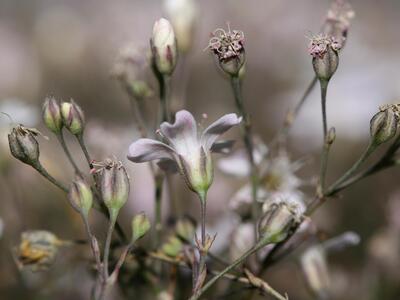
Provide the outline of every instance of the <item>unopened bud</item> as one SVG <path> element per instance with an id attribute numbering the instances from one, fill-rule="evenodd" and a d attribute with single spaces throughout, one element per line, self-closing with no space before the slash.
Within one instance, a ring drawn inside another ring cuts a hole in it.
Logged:
<path id="1" fill-rule="evenodd" d="M 267 244 L 272 243 L 278 243 L 282 241 L 287 237 L 289 232 L 296 223 L 298 222 L 299 216 L 297 216 L 294 210 L 289 207 L 289 205 L 284 202 L 270 204 L 269 208 L 261 218 L 259 222 L 258 227 L 259 239 Z"/>
<path id="2" fill-rule="evenodd" d="M 183 240 L 184 241 L 192 241 L 194 237 L 196 230 L 196 226 L 195 221 L 191 218 L 187 217 L 183 217 L 178 220 L 176 224 L 175 229 L 177 236 Z"/>
<path id="3" fill-rule="evenodd" d="M 113 161 L 108 159 L 102 164 L 101 173 L 101 184 L 100 184 L 103 201 L 111 213 L 117 213 L 120 209 L 126 202 L 128 198 L 130 188 L 128 175 L 124 167 L 121 162 Z"/>
<path id="4" fill-rule="evenodd" d="M 380 111 L 374 115 L 370 122 L 370 133 L 372 141 L 375 145 L 379 145 L 388 141 L 396 135 L 398 123 L 398 117 L 393 111 L 390 107 L 389 107 Z"/>
<path id="5" fill-rule="evenodd" d="M 150 222 L 146 215 L 143 212 L 139 214 L 134 216 L 132 220 L 132 243 L 136 242 L 138 240 L 144 236 L 149 230 L 151 226 Z"/>
<path id="6" fill-rule="evenodd" d="M 170 236 L 166 242 L 162 245 L 162 252 L 166 255 L 172 257 L 176 257 L 182 251 L 183 247 L 183 245 L 179 238 L 178 238 L 175 236 Z"/>
<path id="7" fill-rule="evenodd" d="M 208 48 L 214 53 L 215 57 L 220 68 L 226 73 L 231 76 L 238 76 L 245 62 L 244 35 L 243 31 L 235 30 L 230 31 L 229 27 L 227 32 L 223 29 L 219 28 L 214 31 L 210 40 Z"/>
<path id="8" fill-rule="evenodd" d="M 165 9 L 174 28 L 177 40 L 177 44 L 179 51 L 185 53 L 189 51 L 192 45 L 194 38 L 194 27 L 197 16 L 197 6 L 195 0 L 165 0 Z"/>
<path id="9" fill-rule="evenodd" d="M 306 280 L 307 284 L 312 292 L 320 299 L 328 299 L 329 295 L 330 283 L 330 279 L 329 272 L 327 264 L 325 252 L 322 247 L 317 245 L 309 248 L 303 253 L 300 260 L 303 273 Z"/>
<path id="10" fill-rule="evenodd" d="M 93 202 L 93 195 L 90 187 L 81 177 L 77 177 L 72 183 L 70 187 L 68 197 L 73 208 L 79 212 L 84 216 L 87 217 L 92 206 Z"/>
<path id="11" fill-rule="evenodd" d="M 152 51 L 153 61 L 154 66 L 159 73 L 165 75 L 170 75 L 175 68 L 177 61 L 177 47 L 175 35 L 173 28 L 169 21 L 163 18 L 162 18 L 154 23 L 152 37 L 150 42 Z"/>
<path id="12" fill-rule="evenodd" d="M 52 131 L 53 133 L 58 134 L 62 131 L 63 124 L 60 107 L 57 101 L 54 97 L 47 97 L 43 105 L 43 118 L 44 122 L 48 129 Z"/>
<path id="13" fill-rule="evenodd" d="M 74 135 L 80 135 L 83 133 L 85 125 L 85 121 L 84 114 L 81 108 L 72 100 L 70 101 L 72 102 L 63 102 L 61 105 L 61 113 L 64 126 Z"/>
<path id="14" fill-rule="evenodd" d="M 328 134 L 326 138 L 326 143 L 330 145 L 331 144 L 333 143 L 336 137 L 336 131 L 334 127 L 331 127 L 328 132 Z"/>
<path id="15" fill-rule="evenodd" d="M 11 132 L 8 136 L 9 145 L 11 153 L 14 157 L 23 162 L 29 165 L 34 166 L 39 163 L 39 153 L 40 155 L 39 145 L 35 137 L 40 133 L 35 129 L 27 128 L 21 125 L 17 125 L 19 126 L 14 127 Z"/>
<path id="16" fill-rule="evenodd" d="M 333 75 L 337 69 L 339 62 L 339 58 L 338 53 L 341 48 L 341 44 L 334 39 L 333 37 L 329 37 L 324 35 L 317 35 L 312 38 L 308 49 L 310 54 L 313 57 L 312 62 L 315 74 L 321 82 L 322 81 L 328 82 Z"/>

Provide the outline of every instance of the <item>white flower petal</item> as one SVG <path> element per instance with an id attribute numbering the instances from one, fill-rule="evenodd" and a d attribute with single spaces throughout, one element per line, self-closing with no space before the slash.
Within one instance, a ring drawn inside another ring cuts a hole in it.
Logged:
<path id="1" fill-rule="evenodd" d="M 174 149 L 163 143 L 152 139 L 143 138 L 136 141 L 130 145 L 128 152 L 128 159 L 134 162 L 138 163 L 150 161 L 160 159 L 174 159 L 175 152 Z"/>

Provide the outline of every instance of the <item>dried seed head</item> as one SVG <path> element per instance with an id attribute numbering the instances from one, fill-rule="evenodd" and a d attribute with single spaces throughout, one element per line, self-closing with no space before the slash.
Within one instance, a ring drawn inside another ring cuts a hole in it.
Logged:
<path id="1" fill-rule="evenodd" d="M 92 206 L 93 202 L 93 195 L 90 186 L 86 183 L 84 179 L 78 176 L 72 183 L 70 187 L 68 197 L 72 206 L 85 217 L 87 217 Z"/>
<path id="2" fill-rule="evenodd" d="M 14 250 L 16 261 L 19 267 L 22 268 L 26 267 L 33 271 L 42 271 L 47 269 L 54 263 L 59 248 L 63 243 L 52 233 L 47 231 L 37 230 L 30 231 L 26 231 L 22 233 L 20 243 Z"/>
<path id="3" fill-rule="evenodd" d="M 379 112 L 374 115 L 370 122 L 370 133 L 372 141 L 375 145 L 379 145 L 388 141 L 393 138 L 396 134 L 399 120 L 399 111 L 397 105 L 389 105 L 384 107 L 381 107 Z"/>
<path id="4" fill-rule="evenodd" d="M 136 242 L 138 240 L 144 236 L 149 230 L 151 226 L 149 219 L 147 217 L 144 212 L 134 216 L 132 220 L 132 243 Z"/>
<path id="5" fill-rule="evenodd" d="M 341 48 L 341 44 L 336 39 L 331 36 L 323 35 L 317 35 L 312 37 L 308 48 L 309 54 L 313 57 L 312 62 L 315 73 L 319 80 L 329 81 L 337 69 L 339 62 L 339 58 L 338 53 Z"/>
<path id="6" fill-rule="evenodd" d="M 212 34 L 208 47 L 214 54 L 219 65 L 222 70 L 231 76 L 238 76 L 241 69 L 244 65 L 245 61 L 244 36 L 244 32 L 237 30 L 231 30 L 228 25 L 228 32 L 221 28 L 216 29 Z"/>
<path id="7" fill-rule="evenodd" d="M 39 149 L 39 145 L 36 138 L 40 132 L 33 128 L 27 128 L 22 125 L 18 125 L 13 128 L 11 132 L 8 136 L 9 145 L 11 153 L 14 157 L 23 162 L 27 164 L 32 166 L 36 166 L 39 162 L 39 156 L 40 152 Z"/>
<path id="8" fill-rule="evenodd" d="M 59 134 L 61 132 L 63 125 L 60 106 L 59 105 L 57 101 L 54 97 L 47 97 L 43 105 L 43 118 L 44 122 L 48 129 L 55 133 L 55 134 Z"/>
<path id="9" fill-rule="evenodd" d="M 79 135 L 83 134 L 84 129 L 85 125 L 85 121 L 84 114 L 81 108 L 72 100 L 69 102 L 63 102 L 61 105 L 61 113 L 63 121 L 64 126 L 74 135 Z"/>
<path id="10" fill-rule="evenodd" d="M 166 75 L 170 75 L 174 71 L 177 61 L 177 45 L 174 31 L 172 26 L 168 20 L 161 18 L 155 22 L 153 29 L 152 37 L 150 41 L 152 53 L 153 65 L 156 70 L 161 74 Z"/>
<path id="11" fill-rule="evenodd" d="M 95 171 L 100 173 L 100 186 L 103 200 L 110 212 L 110 214 L 117 214 L 121 208 L 126 202 L 128 198 L 130 189 L 129 180 L 125 167 L 123 166 L 121 162 L 112 160 L 107 158 L 104 162 L 97 163 L 93 163 L 94 166 L 101 167 Z"/>

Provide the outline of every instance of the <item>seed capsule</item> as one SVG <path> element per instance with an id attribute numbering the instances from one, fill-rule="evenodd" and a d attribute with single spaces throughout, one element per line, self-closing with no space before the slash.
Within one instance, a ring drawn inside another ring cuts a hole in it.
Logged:
<path id="1" fill-rule="evenodd" d="M 34 166 L 39 163 L 39 153 L 40 155 L 39 145 L 35 137 L 40 133 L 35 129 L 27 128 L 21 125 L 17 125 L 19 126 L 14 127 L 11 132 L 8 136 L 9 145 L 11 153 L 14 157 L 23 162 L 29 165 Z"/>

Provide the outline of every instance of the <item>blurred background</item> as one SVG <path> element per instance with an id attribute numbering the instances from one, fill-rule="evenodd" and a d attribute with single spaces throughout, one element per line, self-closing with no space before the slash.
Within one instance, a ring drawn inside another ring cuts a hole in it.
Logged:
<path id="1" fill-rule="evenodd" d="M 152 179 L 146 165 L 133 165 L 125 159 L 128 145 L 139 137 L 132 120 L 127 96 L 110 73 L 120 48 L 130 43 L 147 50 L 154 20 L 166 15 L 161 1 L 107 0 L 28 0 L 1 0 L 0 5 L 0 110 L 10 115 L 14 122 L 41 129 L 51 140 L 41 139 L 41 158 L 48 171 L 67 183 L 73 173 L 54 138 L 41 123 L 41 104 L 48 94 L 65 101 L 72 98 L 84 108 L 87 121 L 86 139 L 93 155 L 98 161 L 114 154 L 125 163 L 132 180 L 131 200 L 122 213 L 121 223 L 128 228 L 130 216 L 142 210 L 153 216 Z M 245 101 L 254 124 L 254 129 L 267 145 L 283 122 L 286 111 L 296 103 L 314 75 L 307 49 L 309 34 L 318 32 L 331 1 L 304 0 L 292 1 L 272 1 L 198 0 L 198 16 L 191 49 L 181 57 L 172 81 L 172 99 L 175 110 L 183 106 L 198 117 L 206 112 L 210 122 L 223 114 L 235 111 L 229 83 L 216 68 L 214 60 L 206 49 L 211 31 L 229 22 L 232 29 L 244 30 L 246 56 Z M 65 200 L 65 196 L 38 175 L 35 171 L 10 156 L 6 137 L 10 127 L 10 119 L 0 115 L 0 299 L 83 299 L 89 294 L 91 279 L 84 261 L 88 254 L 85 246 L 63 250 L 56 263 L 49 271 L 42 273 L 20 272 L 12 257 L 12 249 L 18 243 L 21 232 L 28 229 L 46 229 L 65 239 L 85 238 L 81 221 Z M 369 121 L 380 105 L 400 102 L 399 50 L 400 2 L 396 0 L 353 0 L 352 5 L 356 15 L 352 22 L 346 47 L 340 55 L 340 65 L 330 84 L 328 94 L 328 124 L 336 128 L 337 138 L 331 152 L 328 179 L 331 183 L 356 160 L 368 143 Z M 352 230 L 361 236 L 361 244 L 328 257 L 334 299 L 400 299 L 400 169 L 392 168 L 355 185 L 322 207 L 313 217 L 320 230 L 330 237 Z M 315 89 L 304 106 L 291 131 L 288 150 L 292 159 L 311 158 L 311 162 L 302 168 L 298 176 L 305 181 L 311 180 L 318 172 L 322 136 L 319 89 Z M 275 266 L 268 272 L 268 282 L 280 291 L 288 293 L 291 299 L 311 299 L 294 257 Z M 217 172 L 209 197 L 209 227 L 216 225 L 220 215 L 226 212 L 230 198 L 243 183 Z M 198 202 L 177 179 L 177 195 L 188 213 L 197 218 Z M 85 160 L 71 137 L 68 142 L 77 159 L 83 164 Z M 104 219 L 95 215 L 96 233 L 104 235 Z M 164 200 L 164 214 L 168 217 L 170 205 Z M 230 135 L 239 138 L 238 129 Z M 157 98 L 145 100 L 152 102 L 157 103 Z"/>

